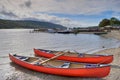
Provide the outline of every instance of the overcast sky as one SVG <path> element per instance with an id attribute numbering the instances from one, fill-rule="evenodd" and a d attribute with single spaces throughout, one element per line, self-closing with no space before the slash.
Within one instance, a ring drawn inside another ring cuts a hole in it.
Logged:
<path id="1" fill-rule="evenodd" d="M 120 19 L 120 0 L 0 0 L 0 18 L 3 19 L 17 19 L 17 20 L 21 19 L 25 19 L 38 20 L 47 21 L 59 24 L 66 26 L 74 27 L 83 26 L 89 26 L 98 25 L 99 22 L 104 18 L 108 18 L 108 19 L 112 17 L 116 17 L 116 18 Z"/>

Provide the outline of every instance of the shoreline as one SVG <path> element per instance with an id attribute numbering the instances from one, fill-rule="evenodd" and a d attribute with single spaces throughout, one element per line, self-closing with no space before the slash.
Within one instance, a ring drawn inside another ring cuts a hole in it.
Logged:
<path id="1" fill-rule="evenodd" d="M 110 48 L 112 49 L 107 49 L 96 52 L 93 54 L 106 54 L 106 53 L 110 55 L 114 55 L 114 59 L 112 63 L 110 64 L 111 66 L 111 70 L 108 76 L 103 78 L 87 78 L 73 77 L 69 77 L 59 76 L 47 74 L 34 71 L 30 70 L 27 69 L 17 65 L 18 64 L 10 63 L 10 67 L 11 66 L 15 68 L 15 70 L 13 70 L 9 76 L 7 76 L 6 80 L 34 80 L 32 79 L 37 80 L 63 80 L 61 79 L 66 80 L 120 80 L 120 75 L 119 77 L 120 71 L 120 61 L 119 63 L 120 57 L 120 48 Z"/>
<path id="2" fill-rule="evenodd" d="M 100 51 L 96 52 L 96 54 L 103 54 L 107 53 L 111 55 L 113 55 L 114 59 L 112 63 L 110 64 L 111 66 L 111 71 L 109 75 L 110 76 L 103 78 L 106 80 L 120 80 L 120 75 L 119 77 L 120 71 L 120 60 L 119 62 L 120 58 L 120 46 L 117 48 L 113 48 L 107 49 Z M 113 30 L 107 34 L 105 34 L 101 35 L 101 36 L 109 38 L 113 38 L 119 40 L 120 42 L 120 30 Z"/>
<path id="3" fill-rule="evenodd" d="M 100 35 L 107 38 L 114 38 L 118 40 L 120 40 L 120 30 L 113 30 L 107 34 Z"/>
<path id="4" fill-rule="evenodd" d="M 111 69 L 110 74 L 106 77 L 103 79 L 107 80 L 120 80 L 120 75 L 119 77 L 120 71 L 119 72 L 120 68 L 120 61 L 119 63 L 120 57 L 120 48 L 113 48 L 104 50 L 100 51 L 95 53 L 98 54 L 103 54 L 107 53 L 111 55 L 114 55 L 114 59 L 112 63 L 109 65 L 111 65 Z"/>

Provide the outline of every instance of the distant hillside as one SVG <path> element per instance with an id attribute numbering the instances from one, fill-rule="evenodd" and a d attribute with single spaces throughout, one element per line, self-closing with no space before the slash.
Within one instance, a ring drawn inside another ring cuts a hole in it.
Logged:
<path id="1" fill-rule="evenodd" d="M 57 28 L 64 29 L 67 28 L 61 25 L 48 22 L 37 21 L 27 20 L 6 20 L 0 19 L 0 29 L 5 29 L 18 28 L 29 28 L 27 29 L 36 28 Z"/>

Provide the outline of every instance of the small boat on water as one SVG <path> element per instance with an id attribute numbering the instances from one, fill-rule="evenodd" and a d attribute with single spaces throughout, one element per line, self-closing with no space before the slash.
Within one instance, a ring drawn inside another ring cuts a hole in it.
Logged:
<path id="1" fill-rule="evenodd" d="M 77 53 L 77 54 L 74 52 L 66 52 L 65 54 L 57 58 L 59 60 L 63 60 L 75 62 L 89 63 L 98 64 L 96 63 L 106 64 L 111 63 L 113 60 L 113 55 L 104 55 L 90 54 L 85 54 Z M 44 57 L 49 58 L 50 58 L 56 55 L 57 52 L 61 52 L 59 51 L 46 50 L 42 49 L 34 49 L 34 51 L 35 55 Z"/>
<path id="2" fill-rule="evenodd" d="M 109 32 L 96 32 L 93 34 L 98 35 L 107 34 Z"/>
<path id="3" fill-rule="evenodd" d="M 56 33 L 67 34 L 71 33 L 73 32 L 67 31 L 59 31 Z"/>
<path id="4" fill-rule="evenodd" d="M 46 63 L 45 59 L 46 60 L 45 58 L 35 57 L 31 57 L 16 55 L 9 54 L 9 57 L 11 61 L 25 68 L 40 72 L 47 73 L 47 74 L 51 74 L 63 76 L 78 77 L 88 77 L 99 78 L 104 77 L 108 75 L 110 71 L 110 67 L 111 69 L 110 65 L 104 64 L 87 64 L 71 62 L 67 62 L 59 60 L 56 60 L 52 58 L 52 60 L 49 59 L 49 61 L 48 59 Z"/>

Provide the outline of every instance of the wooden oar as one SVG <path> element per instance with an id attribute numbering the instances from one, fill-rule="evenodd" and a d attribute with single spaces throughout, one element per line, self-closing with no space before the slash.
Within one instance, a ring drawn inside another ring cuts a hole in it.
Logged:
<path id="1" fill-rule="evenodd" d="M 39 63 L 41 64 L 45 63 L 58 57 L 66 53 L 62 52 L 59 52 L 55 54 L 57 54 L 57 55 L 50 58 Z M 60 53 L 61 53 L 61 54 L 60 55 Z"/>
<path id="2" fill-rule="evenodd" d="M 34 61 L 30 64 L 34 64 L 38 62 L 43 61 L 42 59 L 39 59 Z"/>

